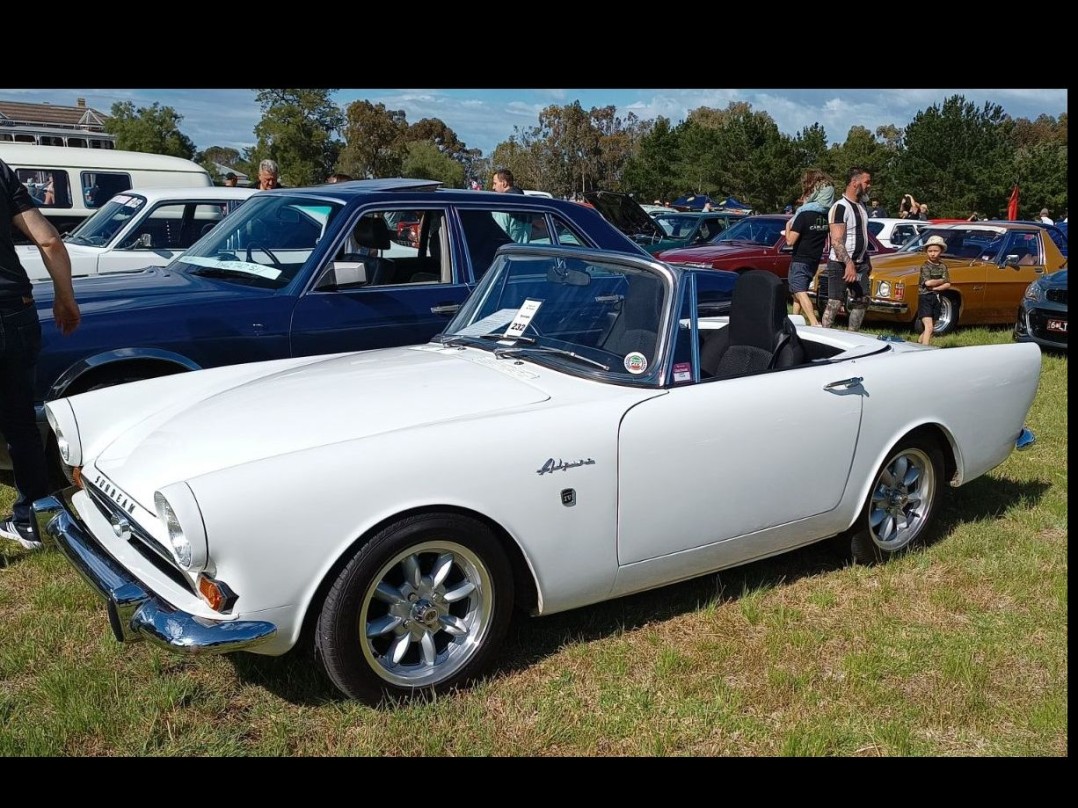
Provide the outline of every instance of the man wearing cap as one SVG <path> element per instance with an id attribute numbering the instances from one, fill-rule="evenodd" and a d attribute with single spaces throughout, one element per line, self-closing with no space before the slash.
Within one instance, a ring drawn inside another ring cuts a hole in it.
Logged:
<path id="1" fill-rule="evenodd" d="M 933 235 L 925 241 L 926 261 L 921 265 L 918 291 L 919 297 L 917 315 L 924 327 L 918 342 L 923 345 L 929 345 L 935 321 L 939 319 L 941 312 L 941 304 L 940 293 L 951 288 L 947 267 L 940 259 L 946 247 L 946 242 L 941 236 Z"/>
<path id="2" fill-rule="evenodd" d="M 1049 210 L 1043 207 L 1039 214 L 1041 223 L 1048 224 L 1054 224 L 1054 221 L 1049 214 Z"/>
<path id="3" fill-rule="evenodd" d="M 224 187 L 236 187 L 238 183 L 238 178 L 235 173 L 230 171 L 225 175 L 224 182 Z"/>

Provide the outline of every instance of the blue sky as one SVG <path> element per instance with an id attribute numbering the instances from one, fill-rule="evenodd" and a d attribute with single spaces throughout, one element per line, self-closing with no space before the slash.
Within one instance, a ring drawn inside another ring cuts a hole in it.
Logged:
<path id="1" fill-rule="evenodd" d="M 1055 117 L 1067 111 L 1067 88 L 1033 89 L 904 89 L 898 88 L 800 89 L 625 89 L 471 89 L 340 89 L 333 99 L 343 107 L 359 98 L 384 105 L 389 109 L 403 109 L 410 124 L 429 117 L 442 119 L 469 148 L 480 148 L 485 156 L 516 131 L 537 125 L 539 111 L 550 105 L 566 105 L 578 100 L 585 109 L 615 104 L 619 116 L 634 112 L 641 120 L 664 116 L 676 125 L 697 107 L 726 108 L 730 102 L 748 102 L 754 111 L 767 111 L 781 131 L 791 136 L 816 123 L 822 124 L 831 142 L 844 141 L 851 126 L 860 125 L 872 130 L 883 124 L 907 125 L 916 113 L 957 94 L 980 107 L 987 101 L 1001 106 L 1009 116 L 1034 120 L 1043 113 Z M 262 117 L 252 89 L 102 89 L 0 89 L 0 100 L 75 105 L 77 98 L 85 98 L 88 106 L 107 113 L 114 102 L 131 101 L 138 108 L 158 103 L 172 107 L 182 118 L 179 128 L 201 149 L 216 145 L 241 149 L 254 145 L 253 128 Z"/>

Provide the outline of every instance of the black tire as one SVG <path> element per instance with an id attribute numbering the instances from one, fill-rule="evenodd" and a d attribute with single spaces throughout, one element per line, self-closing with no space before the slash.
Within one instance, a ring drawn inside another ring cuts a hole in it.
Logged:
<path id="1" fill-rule="evenodd" d="M 890 451 L 886 460 L 877 471 L 865 505 L 850 531 L 850 549 L 854 561 L 861 564 L 874 564 L 891 558 L 925 542 L 930 535 L 943 481 L 943 456 L 937 442 L 925 437 L 905 438 Z"/>
<path id="2" fill-rule="evenodd" d="M 345 695 L 372 704 L 452 689 L 474 678 L 487 665 L 508 628 L 514 601 L 512 572 L 507 557 L 490 529 L 473 519 L 453 514 L 432 514 L 409 517 L 380 531 L 355 554 L 333 583 L 318 617 L 314 639 L 316 656 L 331 682 Z"/>
<path id="3" fill-rule="evenodd" d="M 956 296 L 944 292 L 941 296 L 941 317 L 933 322 L 933 336 L 943 336 L 954 332 L 958 327 L 960 304 Z M 915 334 L 920 335 L 924 329 L 923 323 L 920 318 L 915 318 L 912 327 Z"/>

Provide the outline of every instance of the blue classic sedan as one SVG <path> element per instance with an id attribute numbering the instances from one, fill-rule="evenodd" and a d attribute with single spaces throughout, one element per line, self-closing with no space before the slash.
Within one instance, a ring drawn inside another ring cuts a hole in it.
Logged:
<path id="1" fill-rule="evenodd" d="M 207 231 L 192 247 L 167 266 L 75 280 L 75 288 L 83 323 L 71 336 L 61 337 L 52 321 L 52 283 L 37 284 L 34 293 L 42 323 L 43 347 L 37 370 L 37 399 L 45 436 L 43 401 L 115 384 L 196 369 L 263 360 L 424 343 L 443 329 L 493 261 L 497 248 L 515 241 L 543 245 L 601 248 L 643 257 L 647 254 L 591 207 L 542 197 L 444 189 L 431 180 L 394 178 L 260 192 Z M 6 443 L 0 437 L 0 481 L 12 481 Z"/>

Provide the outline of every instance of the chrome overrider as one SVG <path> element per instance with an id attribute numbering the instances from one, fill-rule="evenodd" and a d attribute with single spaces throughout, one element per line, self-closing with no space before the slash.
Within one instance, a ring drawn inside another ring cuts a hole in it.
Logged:
<path id="1" fill-rule="evenodd" d="M 212 622 L 176 609 L 151 592 L 108 554 L 79 517 L 70 500 L 79 488 L 71 487 L 33 502 L 33 511 L 39 534 L 45 543 L 54 544 L 98 594 L 106 600 L 109 623 L 117 640 L 124 642 L 147 640 L 170 651 L 188 654 L 226 653 L 252 647 L 273 636 L 277 630 L 275 624 L 259 621 L 228 621 Z"/>

